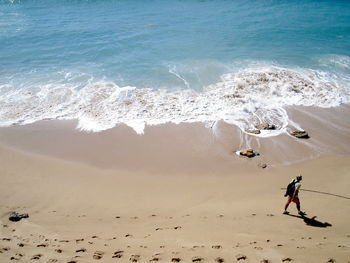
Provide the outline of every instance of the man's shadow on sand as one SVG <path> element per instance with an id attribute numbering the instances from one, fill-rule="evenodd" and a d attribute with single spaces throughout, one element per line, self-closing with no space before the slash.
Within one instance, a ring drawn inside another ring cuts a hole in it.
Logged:
<path id="1" fill-rule="evenodd" d="M 317 215 L 310 218 L 304 215 L 303 216 L 297 215 L 288 214 L 289 216 L 298 218 L 303 219 L 303 220 L 306 224 L 307 225 L 315 227 L 319 227 L 324 228 L 333 226 L 331 224 L 327 222 L 323 222 L 316 220 Z"/>

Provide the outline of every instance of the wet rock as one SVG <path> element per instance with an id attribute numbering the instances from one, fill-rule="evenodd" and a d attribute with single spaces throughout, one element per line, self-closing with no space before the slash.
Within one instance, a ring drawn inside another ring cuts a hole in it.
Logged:
<path id="1" fill-rule="evenodd" d="M 26 213 L 23 213 L 23 214 L 16 212 L 11 212 L 10 217 L 9 215 L 9 220 L 15 222 L 19 221 L 23 218 L 27 218 L 30 216 Z"/>
<path id="2" fill-rule="evenodd" d="M 255 130 L 246 130 L 247 133 L 255 134 L 259 134 L 262 132 L 258 129 L 253 129 Z"/>
<path id="3" fill-rule="evenodd" d="M 294 131 L 290 133 L 293 136 L 297 138 L 303 139 L 307 139 L 310 138 L 307 132 L 306 131 L 296 130 L 298 131 Z"/>
<path id="4" fill-rule="evenodd" d="M 261 130 L 276 130 L 276 126 L 272 124 L 272 125 L 269 124 L 265 122 L 263 123 L 261 123 L 255 126 L 256 129 Z"/>
<path id="5" fill-rule="evenodd" d="M 248 149 L 245 151 L 241 151 L 238 153 L 242 156 L 244 156 L 250 158 L 254 157 L 260 154 L 256 152 L 255 153 L 253 149 Z"/>

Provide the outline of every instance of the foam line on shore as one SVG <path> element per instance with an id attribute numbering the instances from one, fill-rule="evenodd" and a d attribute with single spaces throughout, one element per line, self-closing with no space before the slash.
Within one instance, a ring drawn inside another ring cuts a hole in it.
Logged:
<path id="1" fill-rule="evenodd" d="M 3 86 L 0 99 L 0 126 L 6 126 L 17 124 L 27 124 L 46 119 L 78 119 L 78 128 L 82 130 L 96 132 L 112 128 L 116 125 L 123 123 L 131 127 L 139 134 L 143 134 L 145 125 L 157 125 L 167 123 L 187 123 L 202 122 L 210 124 L 220 120 L 236 125 L 243 131 L 254 129 L 257 124 L 264 122 L 275 125 L 276 130 L 265 130 L 254 136 L 265 137 L 275 136 L 286 132 L 287 124 L 292 123 L 285 109 L 286 106 L 313 106 L 326 108 L 339 106 L 350 101 L 349 80 L 325 72 L 308 69 L 291 69 L 274 66 L 259 66 L 252 68 L 247 68 L 236 72 L 223 75 L 220 81 L 207 87 L 202 91 L 197 91 L 190 89 L 171 91 L 161 89 L 139 88 L 129 86 L 121 87 L 112 82 L 94 82 L 90 79 L 85 86 L 70 84 L 70 85 L 50 83 L 43 86 L 22 88 L 18 89 L 11 87 Z M 293 126 L 302 128 L 294 122 Z"/>

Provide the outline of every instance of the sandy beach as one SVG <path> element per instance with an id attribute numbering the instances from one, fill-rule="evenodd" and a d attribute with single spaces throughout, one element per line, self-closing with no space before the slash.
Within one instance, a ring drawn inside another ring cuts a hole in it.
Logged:
<path id="1" fill-rule="evenodd" d="M 233 127 L 220 123 L 217 136 L 202 124 L 174 125 L 148 127 L 144 136 L 137 135 L 128 127 L 122 126 L 100 133 L 86 133 L 75 130 L 75 122 L 49 121 L 30 125 L 1 128 L 0 167 L 1 182 L 0 187 L 0 262 L 216 262 L 349 262 L 350 248 L 350 192 L 349 187 L 350 169 L 350 157 L 342 150 L 337 154 L 321 154 L 303 146 L 303 142 L 287 135 L 260 140 L 259 156 L 249 160 L 233 153 L 240 146 L 240 132 Z M 286 200 L 283 196 L 287 183 L 301 172 L 304 178 L 300 195 L 302 207 L 307 213 L 306 218 L 299 217 L 293 203 L 289 206 L 290 215 L 281 214 Z M 11 211 L 28 213 L 30 217 L 17 222 L 11 222 L 7 219 Z M 268 164 L 265 169 L 260 167 L 262 163 Z M 306 156 L 305 160 L 299 160 L 299 156 Z M 251 138 L 252 146 L 257 145 Z M 283 151 L 278 151 L 283 144 Z"/>
<path id="2" fill-rule="evenodd" d="M 146 263 L 150 262 L 171 263 L 350 263 L 350 1 L 313 0 L 293 1 L 223 1 L 217 0 L 205 1 L 55 0 L 0 0 L 0 263 Z M 301 189 L 285 196 L 289 183 L 302 175 Z M 291 199 L 298 192 L 301 206 L 291 203 L 285 212 L 286 201 Z"/>

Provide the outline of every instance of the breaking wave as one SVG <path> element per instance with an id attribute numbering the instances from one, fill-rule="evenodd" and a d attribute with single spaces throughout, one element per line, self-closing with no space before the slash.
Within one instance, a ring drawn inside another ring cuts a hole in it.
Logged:
<path id="1" fill-rule="evenodd" d="M 78 119 L 78 129 L 95 132 L 105 130 L 122 123 L 130 126 L 139 134 L 143 133 L 145 125 L 156 125 L 170 122 L 175 123 L 206 122 L 211 123 L 220 120 L 236 125 L 244 131 L 252 129 L 258 124 L 264 122 L 275 125 L 278 129 L 271 131 L 263 131 L 258 136 L 272 136 L 285 132 L 288 124 L 288 116 L 284 107 L 294 105 L 325 107 L 334 107 L 350 101 L 350 80 L 346 77 L 309 69 L 290 69 L 274 66 L 262 66 L 253 68 L 249 68 L 232 73 L 223 75 L 218 83 L 212 84 L 200 91 L 185 89 L 174 91 L 169 91 L 162 89 L 140 88 L 128 86 L 121 87 L 112 82 L 101 81 L 95 82 L 90 79 L 83 86 L 64 83 L 56 83 L 43 85 L 39 87 L 25 87 L 17 88 L 8 83 L 0 86 L 0 126 L 32 123 L 40 120 L 55 119 L 65 120 L 70 119 Z"/>

